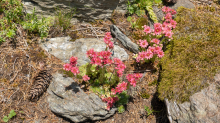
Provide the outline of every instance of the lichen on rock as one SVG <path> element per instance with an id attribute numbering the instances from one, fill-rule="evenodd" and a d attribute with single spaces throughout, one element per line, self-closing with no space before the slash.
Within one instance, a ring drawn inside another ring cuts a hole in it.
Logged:
<path id="1" fill-rule="evenodd" d="M 170 100 L 176 100 L 180 102 L 188 101 L 191 95 L 199 91 L 208 85 L 207 80 L 212 80 L 214 76 L 220 69 L 220 22 L 220 18 L 216 16 L 212 13 L 203 8 L 197 9 L 188 9 L 181 7 L 179 7 L 177 15 L 175 19 L 177 22 L 177 26 L 174 32 L 173 39 L 174 40 L 170 41 L 164 56 L 161 60 L 162 69 L 161 76 L 161 81 L 158 88 L 159 98 L 164 101 L 164 98 L 168 98 Z M 217 11 L 216 14 L 220 14 Z M 203 12 L 206 11 L 206 13 Z"/>

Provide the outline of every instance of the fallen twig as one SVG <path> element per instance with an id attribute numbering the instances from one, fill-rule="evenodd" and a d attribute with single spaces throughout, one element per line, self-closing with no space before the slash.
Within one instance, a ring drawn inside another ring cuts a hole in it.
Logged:
<path id="1" fill-rule="evenodd" d="M 18 70 L 12 79 L 10 79 L 10 84 L 14 81 L 17 76 L 19 72 Z"/>
<path id="2" fill-rule="evenodd" d="M 91 27 L 87 27 L 89 28 L 83 28 L 72 30 L 69 31 L 77 31 L 82 30 L 91 29 L 93 28 Z M 94 28 L 102 29 L 106 29 L 107 31 L 107 28 L 99 27 L 93 27 Z"/>

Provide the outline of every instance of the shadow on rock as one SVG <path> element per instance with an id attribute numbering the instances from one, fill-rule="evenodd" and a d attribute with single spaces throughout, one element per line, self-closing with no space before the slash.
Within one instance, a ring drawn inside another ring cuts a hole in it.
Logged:
<path id="1" fill-rule="evenodd" d="M 77 83 L 73 83 L 75 82 L 71 83 L 72 84 L 66 87 L 65 88 L 66 92 L 68 90 L 71 90 L 76 93 L 80 91 L 78 87 Z"/>

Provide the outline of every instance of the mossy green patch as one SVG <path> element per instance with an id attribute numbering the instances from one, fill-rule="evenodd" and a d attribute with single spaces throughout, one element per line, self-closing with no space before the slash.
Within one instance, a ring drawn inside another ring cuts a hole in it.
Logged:
<path id="1" fill-rule="evenodd" d="M 199 91 L 208 85 L 207 82 L 208 80 L 212 80 L 216 72 L 220 70 L 220 18 L 214 16 L 214 14 L 207 13 L 203 13 L 202 10 L 197 10 L 187 9 L 182 7 L 178 9 L 178 13 L 176 18 L 177 26 L 174 32 L 173 40 L 169 44 L 166 51 L 164 56 L 161 60 L 162 69 L 161 76 L 161 81 L 158 87 L 159 98 L 162 100 L 167 97 L 170 100 L 176 100 L 180 102 L 187 101 L 191 95 Z"/>

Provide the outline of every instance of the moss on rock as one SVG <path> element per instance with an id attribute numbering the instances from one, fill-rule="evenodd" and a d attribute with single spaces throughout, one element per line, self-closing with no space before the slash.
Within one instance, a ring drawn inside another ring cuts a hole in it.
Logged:
<path id="1" fill-rule="evenodd" d="M 178 13 L 176 19 L 177 23 L 177 27 L 174 31 L 173 40 L 169 44 L 166 51 L 164 56 L 161 60 L 162 69 L 161 76 L 161 81 L 158 87 L 159 98 L 162 100 L 167 97 L 170 100 L 176 100 L 180 102 L 187 101 L 191 95 L 199 91 L 203 88 L 208 85 L 206 82 L 212 80 L 216 72 L 220 71 L 220 18 L 215 16 L 210 13 L 205 13 L 200 10 L 196 10 L 188 9 L 182 7 L 178 9 Z"/>

